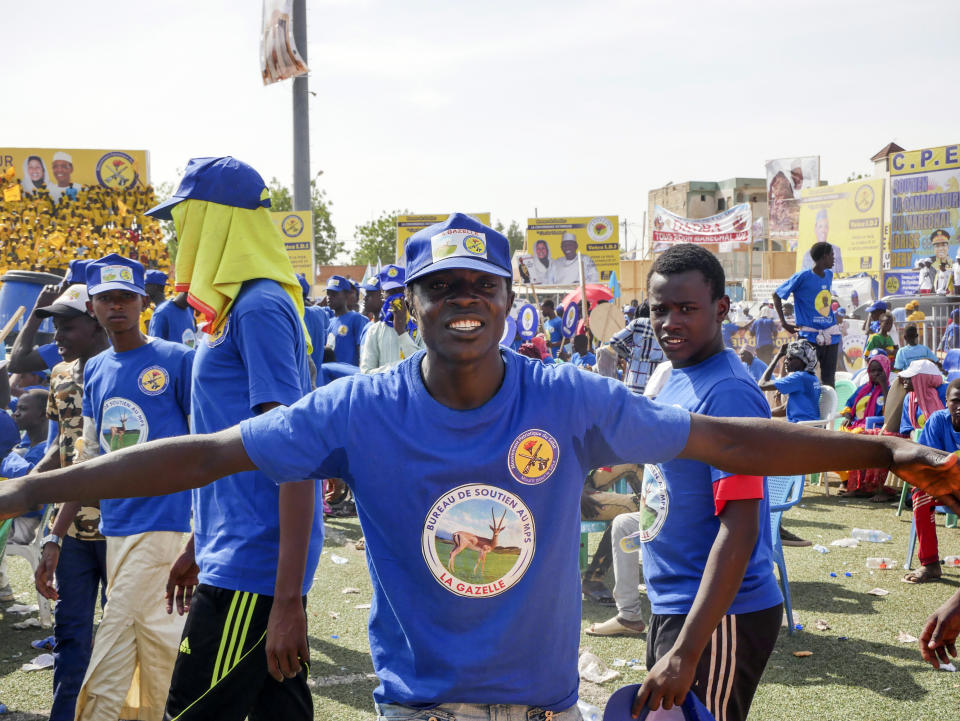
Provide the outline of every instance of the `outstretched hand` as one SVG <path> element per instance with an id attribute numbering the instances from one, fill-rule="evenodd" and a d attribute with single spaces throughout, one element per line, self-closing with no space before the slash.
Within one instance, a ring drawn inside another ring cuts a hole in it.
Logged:
<path id="1" fill-rule="evenodd" d="M 893 462 L 890 467 L 894 473 L 908 483 L 918 488 L 937 499 L 938 503 L 947 506 L 955 513 L 960 514 L 960 467 L 957 455 L 948 453 L 919 444 L 907 441 L 896 442 L 893 448 Z"/>
<path id="2" fill-rule="evenodd" d="M 960 629 L 960 591 L 949 599 L 929 617 L 922 632 L 919 643 L 922 657 L 935 668 L 939 668 L 941 663 L 945 664 L 950 662 L 948 655 L 956 658 L 957 654 L 955 643 Z"/>

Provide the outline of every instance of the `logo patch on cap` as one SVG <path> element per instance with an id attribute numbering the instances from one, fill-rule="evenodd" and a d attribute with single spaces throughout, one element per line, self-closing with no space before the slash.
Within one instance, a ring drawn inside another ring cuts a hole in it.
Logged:
<path id="1" fill-rule="evenodd" d="M 390 267 L 387 272 L 388 277 L 396 277 L 398 274 L 398 270 L 395 268 Z"/>
<path id="2" fill-rule="evenodd" d="M 101 283 L 116 282 L 122 282 L 133 283 L 133 275 L 132 271 L 128 266 L 107 266 L 102 269 L 101 274 Z"/>
<path id="3" fill-rule="evenodd" d="M 69 300 L 78 300 L 80 297 L 80 293 L 78 289 L 74 288 L 69 288 L 66 294 L 66 298 Z"/>
<path id="4" fill-rule="evenodd" d="M 484 233 L 461 229 L 452 228 L 431 237 L 431 244 L 433 263 L 448 257 L 464 256 L 487 259 L 487 251 Z"/>

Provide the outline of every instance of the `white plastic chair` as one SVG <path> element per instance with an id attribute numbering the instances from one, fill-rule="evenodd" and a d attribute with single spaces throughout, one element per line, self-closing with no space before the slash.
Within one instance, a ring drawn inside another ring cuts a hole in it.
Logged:
<path id="1" fill-rule="evenodd" d="M 5 548 L 6 555 L 19 556 L 27 560 L 33 572 L 38 568 L 42 547 L 42 540 L 45 535 L 53 509 L 53 504 L 47 504 L 42 515 L 41 522 L 37 528 L 35 538 L 28 544 L 7 544 Z M 37 595 L 39 611 L 39 619 L 42 626 L 48 629 L 52 624 L 51 609 L 50 602 L 38 592 Z"/>
<path id="2" fill-rule="evenodd" d="M 819 401 L 820 420 L 800 421 L 796 424 L 834 430 L 834 424 L 838 416 L 838 407 L 837 393 L 833 387 L 825 385 L 821 387 L 821 393 Z M 825 490 L 825 494 L 829 496 L 829 484 L 826 477 L 826 471 L 819 473 L 818 484 L 824 486 Z"/>

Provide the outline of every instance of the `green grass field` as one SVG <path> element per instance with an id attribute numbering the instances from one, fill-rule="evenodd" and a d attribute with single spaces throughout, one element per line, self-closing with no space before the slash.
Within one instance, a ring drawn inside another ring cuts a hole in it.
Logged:
<path id="1" fill-rule="evenodd" d="M 497 580 L 510 571 L 517 559 L 517 554 L 492 551 L 487 553 L 482 573 L 479 567 L 474 574 L 474 568 L 478 560 L 479 552 L 473 549 L 466 549 L 457 554 L 454 560 L 455 571 L 454 575 L 461 580 L 474 584 L 488 583 Z M 439 557 L 445 568 L 449 568 L 448 559 L 453 547 L 452 543 L 436 539 L 435 546 Z"/>
<path id="2" fill-rule="evenodd" d="M 900 721 L 951 718 L 957 715 L 960 675 L 934 671 L 922 663 L 916 645 L 896 641 L 899 630 L 918 636 L 927 615 L 960 586 L 960 570 L 948 569 L 942 582 L 915 587 L 901 582 L 902 570 L 868 572 L 863 563 L 868 556 L 904 557 L 910 520 L 908 512 L 898 519 L 892 506 L 827 498 L 815 487 L 786 517 L 785 525 L 797 534 L 828 546 L 832 540 L 848 535 L 851 527 L 884 529 L 895 537 L 891 544 L 866 544 L 856 549 L 833 548 L 824 556 L 808 548 L 786 548 L 794 606 L 805 629 L 790 637 L 784 628 L 761 685 L 749 719 L 756 721 L 851 721 L 865 719 Z M 354 608 L 371 600 L 364 555 L 352 545 L 361 536 L 355 519 L 328 521 L 328 542 L 316 574 L 317 582 L 309 597 L 308 614 L 312 660 L 310 669 L 316 719 L 343 721 L 373 721 L 371 693 L 375 686 L 366 635 L 367 610 Z M 19 666 L 37 655 L 28 642 L 47 635 L 47 630 L 14 631 L 9 626 L 20 617 L 0 618 L 0 700 L 11 709 L 10 721 L 40 721 L 51 705 L 51 671 L 21 672 Z M 580 642 L 610 664 L 616 659 L 644 659 L 644 638 L 597 638 L 583 635 Z M 620 684 L 643 681 L 643 670 L 621 668 L 622 678 L 600 685 L 581 683 L 581 697 L 600 706 Z M 20 602 L 34 602 L 29 575 L 21 558 L 10 559 L 12 581 Z M 960 554 L 960 530 L 944 529 L 939 521 L 940 555 Z M 610 608 L 585 602 L 582 615 L 582 627 L 611 616 Z M 456 560 L 458 571 L 474 565 L 475 557 L 464 551 Z M 891 592 L 883 598 L 866 593 L 877 586 Z M 349 559 L 347 564 L 337 565 L 330 560 L 331 552 Z M 818 632 L 814 626 L 818 618 L 827 622 L 831 629 Z M 794 658 L 793 651 L 812 650 L 810 658 Z M 342 594 L 344 587 L 359 587 L 360 594 Z M 498 553 L 487 556 L 488 575 Z M 591 543 L 596 544 L 600 534 L 592 534 Z"/>

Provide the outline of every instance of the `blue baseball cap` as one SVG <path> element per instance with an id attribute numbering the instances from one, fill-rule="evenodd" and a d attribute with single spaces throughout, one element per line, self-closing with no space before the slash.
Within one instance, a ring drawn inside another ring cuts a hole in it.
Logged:
<path id="1" fill-rule="evenodd" d="M 360 284 L 360 287 L 364 290 L 370 292 L 381 291 L 381 284 L 379 275 L 371 275 L 366 281 Z"/>
<path id="2" fill-rule="evenodd" d="M 682 704 L 674 707 L 668 712 L 661 709 L 654 713 L 647 707 L 641 710 L 638 720 L 634 720 L 631 714 L 633 702 L 642 684 L 632 684 L 622 687 L 613 693 L 606 703 L 603 716 L 603 721 L 642 721 L 649 716 L 659 718 L 689 721 L 717 721 L 692 691 L 688 692 Z"/>
<path id="3" fill-rule="evenodd" d="M 87 291 L 91 297 L 97 294 L 111 290 L 124 290 L 133 292 L 143 296 L 147 294 L 144 288 L 144 266 L 137 261 L 112 253 L 98 260 L 90 262 L 86 267 Z"/>
<path id="4" fill-rule="evenodd" d="M 466 214 L 454 213 L 444 221 L 422 229 L 408 239 L 405 249 L 406 284 L 427 274 L 449 269 L 467 269 L 481 271 L 508 278 L 512 277 L 508 239 L 503 235 Z"/>
<path id="5" fill-rule="evenodd" d="M 333 275 L 328 280 L 326 284 L 326 290 L 341 292 L 352 290 L 352 285 L 348 279 L 339 275 Z"/>
<path id="6" fill-rule="evenodd" d="M 77 284 L 84 284 L 86 281 L 85 268 L 91 261 L 84 259 L 74 259 L 69 262 L 68 269 L 63 282 L 68 285 Z"/>
<path id="7" fill-rule="evenodd" d="M 159 219 L 172 220 L 171 207 L 187 199 L 201 200 L 239 208 L 254 209 L 261 207 L 271 208 L 269 192 L 260 174 L 249 165 L 231 156 L 223 157 L 206 157 L 190 159 L 183 177 L 177 190 L 172 197 L 148 210 L 145 214 Z"/>
<path id="8" fill-rule="evenodd" d="M 882 311 L 888 310 L 888 306 L 887 303 L 881 300 L 877 300 L 868 306 L 867 312 Z"/>
<path id="9" fill-rule="evenodd" d="M 167 274 L 159 270 L 153 269 L 145 272 L 145 284 L 152 284 L 165 286 L 168 278 Z"/>
<path id="10" fill-rule="evenodd" d="M 302 294 L 305 298 L 309 296 L 311 291 L 311 287 L 306 279 L 305 275 L 301 273 L 297 273 L 296 276 L 302 290 Z"/>
<path id="11" fill-rule="evenodd" d="M 391 264 L 384 267 L 379 275 L 380 284 L 382 289 L 386 291 L 398 289 L 404 287 L 405 271 L 403 267 L 397 265 Z"/>

